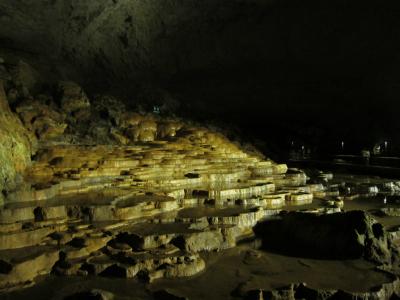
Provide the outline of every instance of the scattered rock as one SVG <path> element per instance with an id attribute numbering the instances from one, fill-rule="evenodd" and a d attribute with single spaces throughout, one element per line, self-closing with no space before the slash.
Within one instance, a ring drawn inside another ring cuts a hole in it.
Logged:
<path id="1" fill-rule="evenodd" d="M 96 112 L 101 119 L 105 120 L 109 119 L 112 123 L 113 126 L 120 126 L 122 121 L 122 117 L 123 117 L 127 110 L 124 103 L 114 97 L 105 95 L 98 95 L 94 97 L 92 106 L 94 111 Z"/>
<path id="2" fill-rule="evenodd" d="M 245 299 L 258 299 L 287 300 L 304 299 L 311 300 L 334 299 L 398 299 L 400 291 L 400 281 L 393 275 L 393 281 L 389 283 L 376 287 L 371 291 L 362 293 L 345 291 L 332 289 L 314 289 L 308 286 L 304 283 L 294 284 L 271 290 L 265 290 L 261 289 L 248 291 L 244 296 Z"/>
<path id="3" fill-rule="evenodd" d="M 56 138 L 62 135 L 65 131 L 68 125 L 65 122 L 65 116 L 57 111 L 51 107 L 38 101 L 26 100 L 19 104 L 16 109 L 17 112 L 23 122 L 25 127 L 33 133 L 34 133 L 39 140 L 48 140 Z"/>
<path id="4" fill-rule="evenodd" d="M 51 251 L 38 251 L 38 253 L 32 253 L 34 254 L 27 253 L 21 254 L 17 261 L 13 262 L 12 269 L 4 274 L 0 273 L 0 289 L 11 288 L 19 284 L 25 284 L 26 282 L 33 281 L 33 279 L 42 274 L 46 274 L 50 273 L 52 267 L 58 259 L 58 252 L 53 249 L 48 249 Z"/>

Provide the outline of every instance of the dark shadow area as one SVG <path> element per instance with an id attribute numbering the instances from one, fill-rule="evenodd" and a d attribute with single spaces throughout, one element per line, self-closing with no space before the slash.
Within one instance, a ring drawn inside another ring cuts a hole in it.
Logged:
<path id="1" fill-rule="evenodd" d="M 65 1 L 37 2 L 27 5 L 8 0 L 0 7 L 8 17 L 0 21 L 0 38 L 9 52 L 22 49 L 31 60 L 39 58 L 34 66 L 46 70 L 51 78 L 63 77 L 78 81 L 90 95 L 107 92 L 124 98 L 128 105 L 151 108 L 173 100 L 179 100 L 173 111 L 185 117 L 208 123 L 213 122 L 238 133 L 245 139 L 254 143 L 268 155 L 279 160 L 286 160 L 290 151 L 304 146 L 314 155 L 323 156 L 339 152 L 342 140 L 348 153 L 358 153 L 364 148 L 385 140 L 389 141 L 391 153 L 400 153 L 400 141 L 398 137 L 397 109 L 400 92 L 398 69 L 400 65 L 400 43 L 398 39 L 400 32 L 400 6 L 398 1 L 343 1 L 325 2 L 310 0 L 300 2 L 292 0 L 214 1 L 168 1 L 154 3 L 135 1 L 72 1 L 66 10 Z"/>
<path id="2" fill-rule="evenodd" d="M 361 211 L 351 211 L 344 213 L 338 213 L 323 215 L 318 215 L 307 213 L 290 212 L 282 214 L 280 219 L 276 219 L 268 220 L 258 223 L 254 230 L 257 236 L 262 239 L 262 247 L 266 250 L 276 252 L 284 255 L 320 259 L 355 259 L 359 258 L 376 259 L 380 256 L 384 259 L 387 251 L 387 244 L 381 223 L 373 223 L 366 213 Z"/>

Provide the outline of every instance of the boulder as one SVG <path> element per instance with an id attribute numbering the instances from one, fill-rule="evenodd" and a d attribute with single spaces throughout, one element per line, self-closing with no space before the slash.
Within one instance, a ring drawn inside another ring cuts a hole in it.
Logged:
<path id="1" fill-rule="evenodd" d="M 375 287 L 369 291 L 365 292 L 351 292 L 342 290 L 330 289 L 318 289 L 310 287 L 305 283 L 293 283 L 287 286 L 267 290 L 261 289 L 250 290 L 246 292 L 241 290 L 243 285 L 240 285 L 234 292 L 235 295 L 241 296 L 245 299 L 249 299 L 260 300 L 264 299 L 279 300 L 286 300 L 305 299 L 310 300 L 341 299 L 399 299 L 400 285 L 400 280 L 396 278 L 396 276 L 392 275 L 392 281 Z"/>
<path id="2" fill-rule="evenodd" d="M 170 122 L 165 122 L 160 124 L 160 126 L 158 126 L 158 132 L 157 134 L 160 138 L 173 137 L 176 135 L 177 131 L 179 131 L 183 126 L 180 122 L 168 121 Z"/>
<path id="3" fill-rule="evenodd" d="M 104 120 L 108 119 L 115 125 L 120 125 L 123 116 L 126 111 L 125 106 L 123 102 L 111 96 L 103 95 L 98 95 L 94 97 L 92 106 L 94 111 L 98 113 L 99 117 Z"/>
<path id="4" fill-rule="evenodd" d="M 188 234 L 184 236 L 177 238 L 174 243 L 180 248 L 188 252 L 195 253 L 201 251 L 209 251 L 216 250 L 224 248 L 223 247 L 224 238 L 222 234 L 218 229 L 214 231 L 206 231 L 195 233 Z"/>
<path id="5" fill-rule="evenodd" d="M 348 211 L 350 212 L 319 215 L 310 213 L 294 212 L 285 213 L 281 214 L 279 218 L 271 220 L 267 220 L 258 224 L 254 229 L 255 233 L 263 239 L 263 247 L 288 254 L 316 258 L 343 259 L 350 259 L 363 258 L 376 263 L 389 265 L 394 261 L 398 259 L 398 253 L 390 237 L 381 224 L 376 221 L 368 213 L 361 211 Z"/>
<path id="6" fill-rule="evenodd" d="M 119 125 L 123 128 L 127 128 L 131 126 L 137 126 L 142 121 L 144 117 L 141 115 L 137 113 L 131 112 L 126 112 L 121 115 L 120 121 Z"/>
<path id="7" fill-rule="evenodd" d="M 129 139 L 120 132 L 114 128 L 112 128 L 110 132 L 111 137 L 119 144 L 122 145 L 127 145 L 129 143 Z"/>
<path id="8" fill-rule="evenodd" d="M 59 254 L 57 250 L 52 250 L 47 252 L 39 251 L 36 253 L 34 250 L 33 253 L 24 255 L 13 262 L 12 268 L 8 270 L 7 274 L 0 274 L 0 289 L 11 288 L 18 286 L 23 285 L 32 281 L 38 276 L 45 274 L 49 274 L 53 265 L 57 261 Z"/>
<path id="9" fill-rule="evenodd" d="M 63 123 L 59 123 L 50 118 L 46 117 L 40 119 L 35 121 L 33 125 L 37 128 L 35 131 L 39 139 L 41 140 L 46 139 L 44 140 L 56 138 L 62 135 L 67 127 L 67 124 Z"/>
<path id="10" fill-rule="evenodd" d="M 41 101 L 33 100 L 27 100 L 22 102 L 19 106 L 17 106 L 16 110 L 25 127 L 33 133 L 41 140 L 53 139 L 63 134 L 67 127 L 67 124 L 63 121 L 65 120 L 65 116 L 54 109 L 50 106 L 42 103 Z"/>
<path id="11" fill-rule="evenodd" d="M 63 110 L 67 113 L 77 112 L 77 111 L 86 109 L 90 107 L 90 102 L 88 98 L 82 88 L 77 84 L 73 82 L 69 81 L 63 81 L 59 83 L 59 90 L 62 96 L 61 99 L 61 106 Z"/>
<path id="12" fill-rule="evenodd" d="M 125 131 L 126 136 L 130 138 L 133 141 L 138 142 L 136 141 L 145 142 L 150 142 L 155 140 L 157 136 L 157 122 L 150 116 L 144 116 L 137 114 L 125 114 L 122 120 L 121 128 L 126 128 Z"/>

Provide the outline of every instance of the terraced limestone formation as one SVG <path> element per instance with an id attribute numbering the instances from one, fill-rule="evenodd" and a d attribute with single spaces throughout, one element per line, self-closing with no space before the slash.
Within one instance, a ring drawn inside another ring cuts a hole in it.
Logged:
<path id="1" fill-rule="evenodd" d="M 184 125 L 174 135 L 152 141 L 135 142 L 128 145 L 118 145 L 42 144 L 24 178 L 30 189 L 17 190 L 8 194 L 5 204 L 0 211 L 0 255 L 1 261 L 0 288 L 7 289 L 32 284 L 36 276 L 45 274 L 68 275 L 86 275 L 90 274 L 131 278 L 136 277 L 149 281 L 165 278 L 193 276 L 207 268 L 201 255 L 202 251 L 217 251 L 235 246 L 237 242 L 253 235 L 252 229 L 258 221 L 268 216 L 275 215 L 286 202 L 299 203 L 312 201 L 314 187 L 305 185 L 307 177 L 299 170 L 287 170 L 287 166 L 247 153 L 218 133 L 202 128 Z"/>
<path id="2" fill-rule="evenodd" d="M 320 185 L 306 185 L 307 177 L 301 170 L 288 170 L 287 166 L 264 158 L 257 151 L 244 150 L 240 144 L 231 142 L 222 134 L 170 115 L 164 117 L 153 113 L 127 110 L 122 102 L 112 97 L 99 95 L 90 100 L 80 86 L 73 82 L 63 81 L 45 85 L 48 89 L 38 88 L 39 76 L 27 63 L 21 61 L 2 65 L 5 80 L 0 80 L 0 135 L 2 139 L 0 146 L 0 202 L 0 292 L 7 291 L 34 284 L 38 275 L 93 275 L 142 279 L 148 282 L 161 278 L 189 277 L 206 269 L 203 253 L 235 247 L 238 242 L 253 236 L 253 228 L 259 220 L 279 213 L 279 209 L 287 203 L 302 204 L 312 202 L 313 194 L 322 189 Z"/>
<path id="3" fill-rule="evenodd" d="M 303 171 L 273 162 L 252 148 L 230 140 L 218 129 L 211 129 L 177 117 L 167 111 L 146 112 L 142 109 L 130 110 L 117 98 L 100 94 L 90 98 L 78 84 L 66 80 L 36 88 L 35 72 L 24 62 L 0 64 L 5 74 L 0 84 L 0 297 L 20 299 L 39 290 L 40 297 L 56 299 L 94 298 L 120 298 L 119 287 L 129 282 L 128 299 L 162 299 L 187 295 L 194 299 L 238 297 L 246 299 L 255 295 L 267 297 L 272 293 L 325 293 L 326 286 L 352 293 L 357 292 L 376 293 L 369 288 L 378 285 L 385 295 L 399 294 L 399 236 L 398 201 L 400 182 L 377 178 L 347 176 L 312 170 Z M 335 266 L 348 274 L 347 278 L 359 276 L 354 286 L 331 281 L 339 272 L 325 276 L 326 264 Z M 348 266 L 346 261 L 312 261 L 325 252 L 330 253 L 333 248 L 344 259 L 358 259 Z M 321 283 L 308 276 L 309 289 L 299 279 L 315 271 L 322 276 Z M 341 212 L 348 209 L 369 211 L 383 224 L 377 223 L 368 214 Z M 110 277 L 120 277 L 119 285 L 114 286 Z M 292 284 L 290 289 L 279 290 L 281 284 Z M 217 269 L 216 276 L 210 283 L 209 275 Z M 348 257 L 350 244 L 353 248 L 354 257 Z M 292 257 L 304 255 L 300 264 Z M 221 290 L 219 278 L 227 279 Z M 177 278 L 186 278 L 184 287 Z M 209 291 L 203 295 L 203 287 L 210 287 Z M 279 257 L 279 252 L 293 255 Z M 342 242 L 344 236 L 348 236 L 346 244 Z M 60 290 L 52 284 L 58 281 Z M 132 293 L 134 283 L 139 287 Z"/>

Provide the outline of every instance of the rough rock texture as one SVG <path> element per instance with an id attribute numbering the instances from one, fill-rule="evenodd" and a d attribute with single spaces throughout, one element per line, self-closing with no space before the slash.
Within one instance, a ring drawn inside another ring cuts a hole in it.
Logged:
<path id="1" fill-rule="evenodd" d="M 25 148 L 26 162 L 18 158 L 13 147 L 2 148 L 14 173 L 7 169 L 2 169 L 8 176 L 21 171 L 27 188 L 10 191 L 0 209 L 0 258 L 3 271 L 0 275 L 0 289 L 10 289 L 31 284 L 36 276 L 50 273 L 57 275 L 95 275 L 109 277 L 136 278 L 150 282 L 163 278 L 189 277 L 203 271 L 207 265 L 200 254 L 234 247 L 238 241 L 253 237 L 252 227 L 261 219 L 276 214 L 286 202 L 302 204 L 312 202 L 314 189 L 306 184 L 307 178 L 301 170 L 288 168 L 285 164 L 279 164 L 242 148 L 240 144 L 232 142 L 220 132 L 188 122 L 172 116 L 166 117 L 153 113 L 134 112 L 124 108 L 116 98 L 98 95 L 93 105 L 81 87 L 73 82 L 65 81 L 36 93 L 26 78 L 22 80 L 8 80 L 8 91 L 17 90 L 16 96 L 13 100 L 14 114 L 9 108 L 5 94 L 1 94 L 3 115 L 0 121 L 6 122 L 4 136 L 8 139 L 17 137 Z M 32 158 L 32 165 L 26 168 L 30 157 L 30 144 L 21 138 L 31 134 L 37 137 L 39 149 Z M 23 272 L 24 266 L 29 266 L 29 272 Z"/>
<path id="2" fill-rule="evenodd" d="M 258 224 L 255 228 L 255 233 L 263 238 L 263 245 L 267 248 L 274 249 L 278 249 L 292 255 L 304 255 L 309 257 L 339 259 L 352 258 L 362 258 L 381 264 L 387 265 L 398 264 L 399 252 L 396 245 L 392 241 L 390 236 L 385 230 L 381 224 L 376 222 L 371 216 L 362 211 L 350 211 L 350 212 L 322 215 L 294 212 L 283 214 L 276 220 L 269 220 Z"/>
<path id="3" fill-rule="evenodd" d="M 236 61 L 252 61 L 256 55 L 267 58 L 271 51 L 261 51 L 266 44 L 262 37 L 262 27 L 257 23 L 261 20 L 263 24 L 271 23 L 257 14 L 260 9 L 267 9 L 270 4 L 263 1 L 252 1 L 248 3 L 240 0 L 230 1 L 179 1 L 175 0 L 159 1 L 152 0 L 140 1 L 119 0 L 79 1 L 43 1 L 32 3 L 16 3 L 12 1 L 3 1 L 0 7 L 4 14 L 0 21 L 0 37 L 15 47 L 26 48 L 35 51 L 47 50 L 49 54 L 61 55 L 93 76 L 99 78 L 98 74 L 105 72 L 115 79 L 133 78 L 158 72 L 164 75 L 173 74 L 181 69 L 188 70 L 211 67 L 216 62 L 227 65 L 234 65 Z M 248 29 L 248 33 L 244 35 L 240 28 Z M 271 48 L 273 55 L 280 54 Z M 246 48 L 246 52 L 237 50 Z"/>
<path id="4" fill-rule="evenodd" d="M 397 70 L 400 62 L 396 36 L 399 35 L 399 20 L 393 11 L 397 11 L 398 1 L 327 1 L 306 0 L 302 4 L 295 0 L 163 0 L 56 0 L 21 1 L 5 0 L 0 3 L 0 40 L 3 48 L 23 50 L 28 53 L 46 57 L 46 66 L 50 56 L 61 67 L 60 74 L 83 85 L 105 89 L 111 88 L 128 95 L 130 103 L 138 100 L 129 90 L 148 83 L 149 77 L 155 86 L 167 87 L 182 94 L 183 104 L 190 102 L 190 112 L 209 116 L 210 112 L 240 124 L 241 127 L 258 128 L 257 134 L 266 139 L 265 127 L 278 126 L 288 134 L 298 136 L 301 143 L 310 143 L 326 152 L 337 146 L 337 138 L 344 137 L 362 144 L 375 142 L 384 136 L 397 141 L 399 128 L 395 111 L 391 109 L 399 95 Z M 268 131 L 268 148 L 272 148 L 272 140 L 286 145 L 289 141 L 283 140 L 281 135 L 274 136 Z M 307 125 L 301 122 L 305 113 L 319 125 Z M 291 124 L 281 117 L 290 113 Z M 329 118 L 323 118 L 329 106 Z M 265 114 L 271 111 L 277 112 L 265 118 Z M 358 105 L 347 105 L 355 100 Z M 361 134 L 368 129 L 369 136 Z M 323 139 L 333 143 L 321 143 Z"/>
<path id="5" fill-rule="evenodd" d="M 297 256 L 311 247 L 322 255 L 336 258 L 361 257 L 384 265 L 387 270 L 397 261 L 398 251 L 392 247 L 398 233 L 388 235 L 381 225 L 365 214 L 357 212 L 327 216 L 316 216 L 309 214 L 289 214 L 276 217 L 283 206 L 312 205 L 315 195 L 325 199 L 317 209 L 311 210 L 314 214 L 338 212 L 346 199 L 341 194 L 347 185 L 329 184 L 330 174 L 318 173 L 311 184 L 305 172 L 273 161 L 230 140 L 216 128 L 204 127 L 174 116 L 129 109 L 116 98 L 102 95 L 89 98 L 79 84 L 68 80 L 40 86 L 37 74 L 28 64 L 19 62 L 3 67 L 4 74 L 14 74 L 6 78 L 5 89 L 0 84 L 0 136 L 5 138 L 0 146 L 1 171 L 5 199 L 0 208 L 0 292 L 35 284 L 35 278 L 41 275 L 74 276 L 94 275 L 102 277 L 132 278 L 150 283 L 163 278 L 191 277 L 204 271 L 209 253 L 236 247 L 240 241 L 255 239 L 253 228 L 260 220 L 273 219 L 257 226 L 256 233 L 263 237 L 266 245 L 283 246 L 287 249 L 294 249 Z M 371 182 L 353 189 L 357 195 L 375 194 L 380 190 Z M 105 298 L 113 295 L 94 291 L 74 296 Z M 177 292 L 165 291 L 160 295 L 182 298 Z M 39 148 L 35 155 L 30 156 L 36 140 Z M 287 296 L 294 290 L 270 293 Z M 379 186 L 382 190 L 390 182 L 383 180 Z M 258 290 L 258 296 L 263 295 L 264 291 Z"/>
<path id="6" fill-rule="evenodd" d="M 73 82 L 69 81 L 59 82 L 59 88 L 61 96 L 61 107 L 64 112 L 69 114 L 74 113 L 88 109 L 90 107 L 90 103 L 85 93 L 79 85 Z"/>
<path id="7" fill-rule="evenodd" d="M 3 81 L 0 79 L 0 161 L 0 202 L 1 204 L 8 192 L 16 188 L 17 184 L 21 183 L 21 174 L 30 163 L 31 155 L 34 148 L 34 139 L 23 126 L 19 118 L 10 109 L 6 95 L 4 90 Z"/>
<path id="8" fill-rule="evenodd" d="M 392 282 L 378 286 L 369 292 L 359 293 L 355 292 L 353 293 L 340 290 L 318 289 L 314 289 L 309 287 L 303 283 L 290 285 L 272 290 L 265 290 L 261 289 L 248 291 L 244 297 L 244 299 L 255 300 L 269 299 L 274 300 L 294 300 L 298 299 L 317 300 L 329 299 L 333 300 L 337 300 L 341 299 L 345 300 L 356 299 L 372 299 L 376 300 L 387 299 L 398 299 L 400 291 L 400 280 L 394 277 Z"/>
<path id="9" fill-rule="evenodd" d="M 189 71 L 214 68 L 216 65 L 231 68 L 238 64 L 280 63 L 285 59 L 297 60 L 299 64 L 309 62 L 311 58 L 329 66 L 346 61 L 350 56 L 354 60 L 361 60 L 369 54 L 362 51 L 365 46 L 362 41 L 368 42 L 374 50 L 384 38 L 379 35 L 379 30 L 372 30 L 375 24 L 364 22 L 365 28 L 351 28 L 357 31 L 358 35 L 350 36 L 345 34 L 331 35 L 327 33 L 353 26 L 351 20 L 353 12 L 358 11 L 358 3 L 346 6 L 342 3 L 335 5 L 319 5 L 314 1 L 308 1 L 301 6 L 295 1 L 229 0 L 183 1 L 175 0 L 155 1 L 109 0 L 93 1 L 89 0 L 17 2 L 10 0 L 1 2 L 0 9 L 3 13 L 0 22 L 0 38 L 11 47 L 52 54 L 56 57 L 68 58 L 71 62 L 92 76 L 105 73 L 112 77 L 121 79 L 142 76 L 150 73 L 173 74 L 179 71 Z M 343 25 L 330 24 L 338 14 L 343 15 Z M 361 16 L 364 21 L 375 15 L 366 9 Z M 389 7 L 375 5 L 382 9 L 382 13 L 390 11 Z M 373 37 L 367 41 L 366 37 L 371 35 L 379 39 L 372 43 Z M 326 46 L 337 54 L 332 57 Z M 318 43 L 323 37 L 327 44 Z M 308 34 L 311 27 L 314 34 Z M 316 13 L 306 15 L 310 11 Z M 352 53 L 360 54 L 353 57 Z"/>

